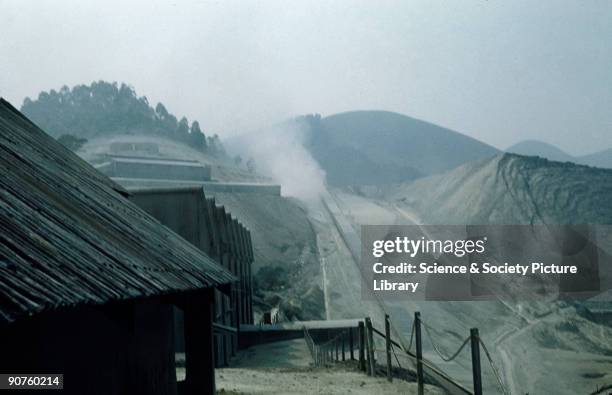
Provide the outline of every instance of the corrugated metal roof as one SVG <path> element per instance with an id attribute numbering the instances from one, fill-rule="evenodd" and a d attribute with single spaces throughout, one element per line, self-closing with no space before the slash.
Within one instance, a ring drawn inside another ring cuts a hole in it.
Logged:
<path id="1" fill-rule="evenodd" d="M 236 280 L 231 274 L 194 246 L 184 240 L 122 196 L 127 192 L 42 131 L 7 102 L 0 98 L 0 322 L 7 322 L 48 309 L 84 303 L 102 304 L 111 301 L 203 288 L 227 283 Z"/>

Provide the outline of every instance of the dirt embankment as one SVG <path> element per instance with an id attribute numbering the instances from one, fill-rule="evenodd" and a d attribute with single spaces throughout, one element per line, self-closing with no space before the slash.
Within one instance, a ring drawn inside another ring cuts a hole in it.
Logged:
<path id="1" fill-rule="evenodd" d="M 223 205 L 251 230 L 255 259 L 253 270 L 255 286 L 256 316 L 277 307 L 283 318 L 289 320 L 307 320 L 324 319 L 325 313 L 321 274 L 315 233 L 307 217 L 306 210 L 297 199 L 276 196 L 241 193 L 217 193 L 213 195 L 218 203 Z"/>

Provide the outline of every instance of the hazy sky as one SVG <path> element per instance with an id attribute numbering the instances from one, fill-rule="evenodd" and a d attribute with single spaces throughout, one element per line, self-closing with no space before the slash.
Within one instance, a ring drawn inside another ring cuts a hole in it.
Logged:
<path id="1" fill-rule="evenodd" d="M 233 1 L 84 1 L 0 0 L 0 95 L 19 106 L 25 96 L 36 96 L 39 91 L 101 79 L 128 83 L 153 103 L 163 101 L 171 112 L 199 120 L 204 129 L 227 135 L 298 114 L 319 112 L 323 115 L 358 109 L 381 109 L 395 111 L 457 130 L 503 149 L 523 139 L 542 139 L 575 154 L 612 147 L 612 1 L 513 0 L 465 1 Z"/>

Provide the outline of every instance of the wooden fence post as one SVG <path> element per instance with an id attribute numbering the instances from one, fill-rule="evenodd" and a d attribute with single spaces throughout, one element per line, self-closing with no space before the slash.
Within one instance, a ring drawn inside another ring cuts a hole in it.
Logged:
<path id="1" fill-rule="evenodd" d="M 366 321 L 368 348 L 368 355 L 369 365 L 370 369 L 369 369 L 371 376 L 375 376 L 376 372 L 375 371 L 375 359 L 374 344 L 372 324 L 371 319 L 367 316 Z"/>
<path id="2" fill-rule="evenodd" d="M 422 358 L 423 360 L 422 351 L 422 344 L 421 327 L 421 323 L 420 312 L 415 312 L 414 318 L 415 332 L 416 345 L 417 361 L 417 373 L 418 391 L 418 395 L 424 395 L 424 386 L 423 367 Z"/>
<path id="3" fill-rule="evenodd" d="M 482 385 L 481 370 L 480 361 L 479 338 L 479 332 L 477 328 L 472 328 L 470 331 L 471 345 L 472 363 L 473 377 L 474 391 L 474 395 L 482 395 Z"/>
<path id="4" fill-rule="evenodd" d="M 365 333 L 364 322 L 360 321 L 358 325 L 359 343 L 359 364 L 360 370 L 365 372 L 366 370 L 365 357 Z"/>
<path id="5" fill-rule="evenodd" d="M 349 330 L 349 340 L 350 358 L 352 360 L 354 360 L 354 353 L 353 334 L 353 329 L 355 329 L 351 327 Z"/>
<path id="6" fill-rule="evenodd" d="M 367 375 L 371 376 L 372 375 L 371 364 L 371 357 L 370 353 L 371 345 L 369 338 L 369 332 L 368 327 L 366 321 L 365 328 L 365 359 L 366 371 Z"/>
<path id="7" fill-rule="evenodd" d="M 338 362 L 339 360 L 339 344 L 338 337 L 336 337 L 335 341 L 334 339 L 335 349 L 335 361 Z"/>
<path id="8" fill-rule="evenodd" d="M 392 382 L 392 374 L 391 351 L 391 345 L 390 324 L 389 315 L 385 313 L 385 340 L 386 346 L 387 368 L 387 380 Z"/>

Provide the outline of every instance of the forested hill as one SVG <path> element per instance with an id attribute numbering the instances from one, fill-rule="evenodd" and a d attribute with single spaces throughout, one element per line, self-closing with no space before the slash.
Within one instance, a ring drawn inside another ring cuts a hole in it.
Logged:
<path id="1" fill-rule="evenodd" d="M 148 134 L 184 143 L 197 150 L 219 156 L 226 155 L 218 135 L 206 137 L 197 121 L 190 122 L 184 116 L 178 121 L 176 116 L 168 112 L 163 103 L 158 103 L 154 109 L 145 96 L 139 97 L 131 86 L 123 83 L 119 84 L 100 81 L 88 85 L 77 85 L 71 89 L 65 86 L 58 91 L 41 92 L 36 100 L 25 98 L 21 111 L 44 130 L 55 137 L 70 135 L 87 139 L 125 134 Z"/>

